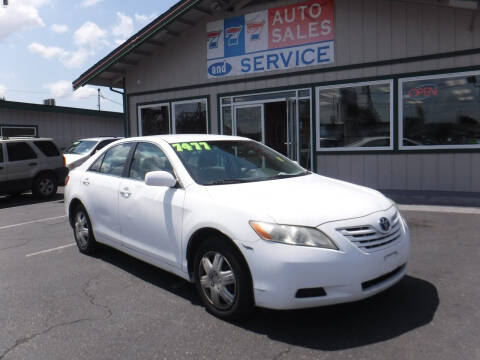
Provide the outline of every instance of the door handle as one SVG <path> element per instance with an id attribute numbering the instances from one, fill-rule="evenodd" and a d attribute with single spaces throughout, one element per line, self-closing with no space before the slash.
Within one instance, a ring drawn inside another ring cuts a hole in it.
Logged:
<path id="1" fill-rule="evenodd" d="M 131 195 L 130 189 L 127 187 L 120 190 L 120 193 L 124 198 L 128 199 Z"/>
<path id="2" fill-rule="evenodd" d="M 81 182 L 86 186 L 88 186 L 90 183 L 88 178 L 85 179 Z"/>

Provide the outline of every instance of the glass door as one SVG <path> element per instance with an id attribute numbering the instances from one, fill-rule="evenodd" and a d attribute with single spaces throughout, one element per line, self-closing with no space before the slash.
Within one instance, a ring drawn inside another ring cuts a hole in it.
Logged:
<path id="1" fill-rule="evenodd" d="M 235 120 L 234 118 L 235 128 L 235 135 L 249 138 L 259 142 L 264 142 L 264 104 L 256 104 L 254 105 L 247 105 L 235 106 L 234 110 Z"/>

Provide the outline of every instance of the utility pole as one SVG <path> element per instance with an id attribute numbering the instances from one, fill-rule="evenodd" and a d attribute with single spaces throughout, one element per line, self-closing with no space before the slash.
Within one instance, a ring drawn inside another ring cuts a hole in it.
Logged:
<path id="1" fill-rule="evenodd" d="M 98 88 L 98 111 L 101 111 L 101 105 L 100 101 L 101 97 L 100 88 Z"/>

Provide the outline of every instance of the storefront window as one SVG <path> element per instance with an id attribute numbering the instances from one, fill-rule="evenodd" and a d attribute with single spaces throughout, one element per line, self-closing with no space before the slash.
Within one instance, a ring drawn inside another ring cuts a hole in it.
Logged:
<path id="1" fill-rule="evenodd" d="M 161 105 L 154 105 L 140 108 L 140 131 L 141 131 L 140 135 L 144 136 L 169 134 L 170 130 L 169 121 L 169 104 L 163 104 Z"/>
<path id="2" fill-rule="evenodd" d="M 421 146 L 435 147 L 456 146 L 471 146 L 480 144 L 480 74 L 463 74 L 461 75 L 429 77 L 401 80 L 400 84 L 402 99 L 400 106 L 401 112 L 401 136 L 400 147 L 405 148 L 417 148 Z"/>
<path id="3" fill-rule="evenodd" d="M 359 148 L 363 150 L 368 149 L 376 150 L 392 148 L 391 134 L 392 130 L 392 82 L 368 83 L 354 85 L 344 85 L 332 87 L 323 87 L 317 88 L 318 111 L 319 121 L 317 146 L 318 150 L 328 149 L 333 150 L 352 149 Z"/>
<path id="4" fill-rule="evenodd" d="M 179 134 L 207 133 L 207 100 L 194 100 L 190 101 L 173 103 L 174 115 L 174 133 Z"/>

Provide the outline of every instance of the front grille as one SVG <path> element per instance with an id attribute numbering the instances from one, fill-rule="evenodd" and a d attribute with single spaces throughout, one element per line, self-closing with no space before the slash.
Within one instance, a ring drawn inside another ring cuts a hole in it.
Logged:
<path id="1" fill-rule="evenodd" d="M 391 245 L 400 240 L 401 236 L 401 230 L 400 217 L 398 212 L 397 212 L 390 218 L 391 226 L 389 232 L 382 232 L 371 225 L 363 225 L 340 228 L 336 229 L 338 231 L 361 250 L 365 252 L 369 253 L 381 250 Z"/>
<path id="2" fill-rule="evenodd" d="M 399 273 L 404 269 L 406 265 L 404 264 L 391 272 L 376 278 L 362 283 L 362 289 L 367 291 L 370 287 L 371 288 L 392 278 Z"/>

